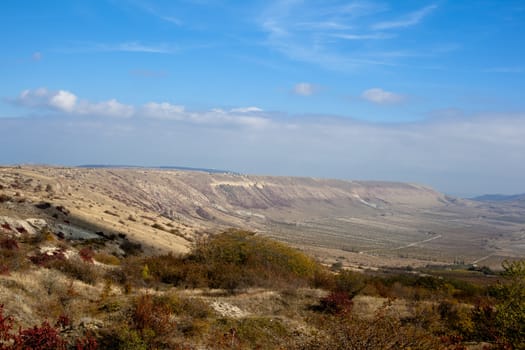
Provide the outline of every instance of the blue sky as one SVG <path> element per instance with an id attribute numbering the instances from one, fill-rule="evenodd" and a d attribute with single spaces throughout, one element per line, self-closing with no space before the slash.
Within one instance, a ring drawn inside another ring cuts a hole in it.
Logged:
<path id="1" fill-rule="evenodd" d="M 525 192 L 525 36 L 525 3 L 521 1 L 219 1 L 205 0 L 153 1 L 141 0 L 47 1 L 4 0 L 0 5 L 1 54 L 0 59 L 0 163 L 46 163 L 71 165 L 89 163 L 190 166 L 224 168 L 247 173 L 421 182 L 451 194 L 468 195 L 491 192 L 512 193 Z"/>

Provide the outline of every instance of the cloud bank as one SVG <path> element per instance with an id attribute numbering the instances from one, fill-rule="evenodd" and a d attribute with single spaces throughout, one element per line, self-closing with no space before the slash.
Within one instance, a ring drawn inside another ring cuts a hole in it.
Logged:
<path id="1" fill-rule="evenodd" d="M 59 90 L 53 91 L 46 88 L 40 88 L 32 90 L 24 90 L 15 98 L 10 100 L 13 104 L 42 111 L 49 111 L 59 113 L 65 116 L 86 116 L 120 118 L 143 118 L 172 120 L 199 124 L 222 125 L 236 125 L 254 127 L 266 127 L 271 121 L 264 116 L 263 110 L 255 106 L 239 107 L 228 110 L 217 108 L 206 111 L 188 111 L 184 106 L 163 102 L 148 102 L 141 106 L 135 106 L 122 103 L 115 99 L 99 102 L 92 102 L 86 99 L 80 99 L 72 92 L 65 90 Z"/>

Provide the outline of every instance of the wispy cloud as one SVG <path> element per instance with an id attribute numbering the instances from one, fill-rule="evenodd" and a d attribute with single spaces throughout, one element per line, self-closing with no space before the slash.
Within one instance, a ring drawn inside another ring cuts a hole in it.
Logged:
<path id="1" fill-rule="evenodd" d="M 163 70 L 159 70 L 141 69 L 134 69 L 129 71 L 130 75 L 138 77 L 153 78 L 163 78 L 168 76 L 168 72 Z"/>
<path id="2" fill-rule="evenodd" d="M 391 66 L 396 65 L 403 56 L 377 56 L 371 49 L 370 41 L 395 40 L 400 34 L 393 30 L 402 27 L 409 27 L 421 22 L 428 15 L 437 8 L 437 5 L 430 5 L 398 19 L 374 23 L 378 15 L 384 16 L 389 13 L 385 7 L 372 2 L 355 2 L 347 4 L 341 3 L 319 7 L 300 1 L 274 1 L 260 17 L 259 23 L 262 29 L 268 35 L 263 43 L 272 49 L 282 53 L 293 60 L 316 64 L 332 70 L 352 71 L 364 66 L 377 65 L 384 65 Z"/>
<path id="3" fill-rule="evenodd" d="M 138 42 L 125 42 L 112 45 L 110 44 L 99 44 L 94 47 L 95 50 L 104 51 L 129 52 L 133 52 L 154 53 L 165 54 L 177 52 L 177 48 L 172 45 L 168 45 L 163 43 L 159 44 L 145 44 Z"/>
<path id="4" fill-rule="evenodd" d="M 361 98 L 375 104 L 394 104 L 402 102 L 405 100 L 405 96 L 403 95 L 387 91 L 380 88 L 373 88 L 366 90 L 362 93 Z"/>
<path id="5" fill-rule="evenodd" d="M 310 83 L 302 82 L 297 84 L 292 88 L 292 92 L 296 95 L 303 96 L 310 96 L 314 94 L 319 91 L 319 87 L 316 85 Z"/>
<path id="6" fill-rule="evenodd" d="M 427 16 L 435 10 L 438 6 L 434 4 L 425 7 L 421 9 L 410 13 L 399 19 L 394 20 L 390 21 L 385 21 L 377 23 L 372 25 L 372 29 L 379 30 L 391 29 L 396 28 L 403 28 L 413 26 L 418 24 Z"/>
<path id="7" fill-rule="evenodd" d="M 135 41 L 127 41 L 129 42 L 113 43 L 103 43 L 81 42 L 77 42 L 72 44 L 66 48 L 61 48 L 56 51 L 68 53 L 100 52 L 119 52 L 140 53 L 163 54 L 173 54 L 178 52 L 179 48 L 175 45 L 164 43 L 143 43 Z"/>
<path id="8" fill-rule="evenodd" d="M 346 33 L 344 34 L 334 34 L 332 35 L 333 37 L 347 40 L 380 40 L 387 39 L 395 37 L 395 35 L 393 34 L 380 33 L 362 34 L 356 34 Z"/>
<path id="9" fill-rule="evenodd" d="M 177 26 L 182 26 L 184 22 L 178 17 L 174 15 L 170 14 L 168 14 L 160 10 L 159 10 L 152 5 L 148 3 L 141 1 L 134 1 L 133 3 L 138 7 L 147 13 L 148 13 L 153 16 L 158 18 L 163 21 L 171 23 Z"/>

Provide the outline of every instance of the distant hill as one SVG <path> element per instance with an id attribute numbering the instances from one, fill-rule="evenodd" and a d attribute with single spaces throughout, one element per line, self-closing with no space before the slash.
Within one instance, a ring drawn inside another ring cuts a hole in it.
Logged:
<path id="1" fill-rule="evenodd" d="M 129 165 L 119 165 L 89 164 L 84 165 L 80 165 L 76 167 L 81 168 L 88 168 L 109 169 L 113 168 L 118 169 L 150 169 L 173 170 L 196 171 L 219 174 L 236 174 L 238 173 L 227 170 L 216 169 L 204 168 L 199 168 L 179 166 L 150 166 L 152 167 Z"/>
<path id="2" fill-rule="evenodd" d="M 525 194 L 506 195 L 498 194 L 486 194 L 484 195 L 472 198 L 472 200 L 479 201 L 492 201 L 496 202 L 511 201 L 525 201 Z"/>

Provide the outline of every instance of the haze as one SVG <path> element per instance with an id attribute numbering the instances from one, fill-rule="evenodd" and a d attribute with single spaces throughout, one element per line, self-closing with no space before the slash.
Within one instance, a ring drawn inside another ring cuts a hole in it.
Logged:
<path id="1" fill-rule="evenodd" d="M 462 1 L 286 1 L 107 1 L 79 2 L 6 1 L 1 4 L 0 22 L 2 54 L 0 58 L 0 164 L 36 163 L 73 165 L 92 164 L 174 165 L 225 169 L 244 173 L 413 182 L 426 184 L 446 193 L 467 196 L 488 193 L 523 193 L 525 173 L 525 40 L 525 8 L 521 1 L 466 2 Z"/>

